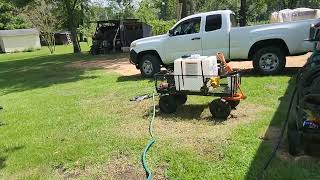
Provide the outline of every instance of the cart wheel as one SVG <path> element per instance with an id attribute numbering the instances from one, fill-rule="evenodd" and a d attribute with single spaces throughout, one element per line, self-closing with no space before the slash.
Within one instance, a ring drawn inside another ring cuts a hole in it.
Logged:
<path id="1" fill-rule="evenodd" d="M 227 119 L 231 112 L 231 107 L 228 103 L 227 101 L 219 99 L 215 99 L 217 100 L 213 100 L 209 105 L 209 107 L 210 111 L 214 118 L 225 119 Z"/>
<path id="2" fill-rule="evenodd" d="M 172 113 L 176 112 L 177 108 L 177 104 L 178 105 L 176 100 L 174 96 L 170 95 L 166 95 L 168 96 L 164 96 L 160 97 L 159 104 L 160 110 L 165 113 Z"/>
<path id="3" fill-rule="evenodd" d="M 232 101 L 227 101 L 231 108 L 231 109 L 235 109 L 240 103 L 240 100 L 234 100 Z"/>
<path id="4" fill-rule="evenodd" d="M 183 94 L 176 94 L 175 97 L 175 99 L 179 105 L 182 105 L 186 103 L 187 99 L 187 95 Z"/>

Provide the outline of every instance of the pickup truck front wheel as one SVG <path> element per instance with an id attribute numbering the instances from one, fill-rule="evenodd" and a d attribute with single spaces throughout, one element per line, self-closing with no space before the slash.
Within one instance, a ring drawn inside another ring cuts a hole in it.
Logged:
<path id="1" fill-rule="evenodd" d="M 280 73 L 285 67 L 286 63 L 286 58 L 283 52 L 277 47 L 265 47 L 257 51 L 253 57 L 253 66 L 255 70 L 263 74 L 269 75 L 276 74 Z"/>
<path id="2" fill-rule="evenodd" d="M 143 56 L 139 64 L 140 70 L 143 77 L 145 77 L 150 78 L 154 76 L 154 74 L 160 72 L 161 66 L 159 58 L 156 56 L 151 54 L 147 54 Z"/>

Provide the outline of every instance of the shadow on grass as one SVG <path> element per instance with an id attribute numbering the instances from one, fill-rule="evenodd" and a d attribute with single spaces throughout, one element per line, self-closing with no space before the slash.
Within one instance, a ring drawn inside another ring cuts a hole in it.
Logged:
<path id="1" fill-rule="evenodd" d="M 287 76 L 292 77 L 294 75 L 298 73 L 298 71 L 302 68 L 296 67 L 288 67 L 284 69 L 280 74 L 272 75 L 267 75 L 269 76 Z M 241 70 L 241 75 L 244 77 L 265 77 L 266 75 L 262 75 L 256 72 L 252 69 Z"/>
<path id="2" fill-rule="evenodd" d="M 283 75 L 287 75 L 291 77 L 288 86 L 284 95 L 279 98 L 280 103 L 271 121 L 265 134 L 275 134 L 275 129 L 277 129 L 276 137 L 277 139 L 269 140 L 263 140 L 258 149 L 253 160 L 251 161 L 250 166 L 246 174 L 245 179 L 298 179 L 302 177 L 309 179 L 319 179 L 320 175 L 318 174 L 320 161 L 313 157 L 297 157 L 295 158 L 290 155 L 288 151 L 287 138 L 286 133 L 285 133 L 279 150 L 266 171 L 263 170 L 266 162 L 270 158 L 271 152 L 275 147 L 278 140 L 280 134 L 280 130 L 284 124 L 287 117 L 287 113 L 292 95 L 295 88 L 296 79 L 295 76 L 300 68 L 291 68 Z M 248 73 L 247 76 L 251 76 Z M 307 160 L 303 159 L 306 158 Z"/>
<path id="3" fill-rule="evenodd" d="M 257 151 L 253 160 L 250 164 L 250 167 L 247 172 L 246 175 L 245 179 L 253 179 L 268 178 L 263 174 L 263 170 L 264 166 L 268 159 L 271 154 L 271 153 L 270 149 L 275 147 L 275 142 L 271 144 L 269 140 L 264 140 L 260 145 Z M 291 97 L 295 84 L 295 79 L 296 78 L 292 77 L 289 82 L 289 84 L 285 93 L 283 97 L 279 98 L 280 102 L 280 103 L 273 117 L 265 134 L 275 134 L 274 130 L 275 128 L 279 129 L 284 125 L 289 104 Z M 271 171 L 268 175 L 269 176 L 274 176 L 272 175 L 278 176 L 279 171 L 275 171 L 273 175 Z M 271 162 L 269 169 L 270 169 L 273 164 Z"/>
<path id="4" fill-rule="evenodd" d="M 160 112 L 156 115 L 160 117 L 161 117 L 165 120 L 171 120 L 176 117 L 182 118 L 181 119 L 182 121 L 197 120 L 203 120 L 203 118 L 201 118 L 201 115 L 205 108 L 209 107 L 208 106 L 207 104 L 200 104 L 196 105 L 188 104 L 186 105 L 184 105 L 178 108 L 176 112 L 171 114 L 167 114 Z"/>
<path id="5" fill-rule="evenodd" d="M 84 76 L 86 69 L 74 68 L 66 68 L 65 65 L 69 64 L 76 61 L 83 60 L 97 60 L 95 59 L 109 60 L 114 59 L 117 55 L 93 56 L 86 54 L 64 54 L 62 55 L 55 55 L 41 56 L 27 59 L 23 59 L 8 61 L 0 61 L 0 88 L 3 91 L 0 91 L 0 95 L 8 94 L 14 92 L 18 92 L 40 88 L 48 87 L 55 84 L 59 84 L 79 81 L 80 80 L 98 78 L 95 76 Z"/>
<path id="6" fill-rule="evenodd" d="M 204 109 L 208 108 L 208 104 L 207 103 L 205 104 L 188 104 L 180 106 L 175 113 L 171 114 L 166 114 L 161 112 L 157 113 L 156 117 L 161 117 L 162 119 L 167 121 L 171 121 L 178 117 L 179 119 L 179 121 L 190 121 L 194 120 L 203 121 L 213 122 L 213 125 L 221 124 L 223 122 L 227 120 L 225 119 L 220 119 L 214 118 L 210 115 L 211 116 L 206 116 L 202 117 L 201 114 L 203 113 Z"/>
<path id="7" fill-rule="evenodd" d="M 140 75 L 142 74 L 135 74 L 137 75 L 123 76 L 118 77 L 117 82 L 121 82 L 136 81 L 140 81 L 149 80 L 147 81 L 152 82 L 155 80 L 152 78 L 145 78 Z"/>
<path id="8" fill-rule="evenodd" d="M 8 158 L 8 155 L 12 154 L 10 153 L 14 153 L 14 152 L 24 148 L 26 146 L 13 146 L 15 147 L 5 148 L 1 148 L 0 153 L 1 151 L 0 158 L 0 169 L 2 169 L 6 167 L 6 162 Z"/>

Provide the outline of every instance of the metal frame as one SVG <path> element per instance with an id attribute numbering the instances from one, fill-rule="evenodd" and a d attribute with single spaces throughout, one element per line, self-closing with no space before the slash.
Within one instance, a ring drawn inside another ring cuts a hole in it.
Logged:
<path id="1" fill-rule="evenodd" d="M 208 77 L 207 79 L 204 75 L 175 75 L 170 72 L 164 73 L 164 74 L 160 72 L 161 73 L 155 74 L 155 87 L 157 92 L 161 95 L 176 94 L 197 95 L 204 96 L 225 97 L 231 97 L 237 94 L 237 92 L 241 83 L 241 78 L 240 73 L 236 72 L 226 75 L 216 76 L 221 78 L 219 79 L 231 78 L 231 87 L 227 87 L 229 85 L 224 83 L 220 84 L 220 88 L 230 88 L 230 89 L 229 93 L 221 92 L 214 92 L 210 91 L 206 92 L 201 92 L 201 90 L 198 91 L 200 92 L 195 92 L 187 90 L 181 90 L 180 85 L 178 89 L 175 85 L 175 79 L 177 76 L 179 86 L 180 84 L 180 78 L 184 79 L 184 77 L 202 77 L 203 81 L 203 87 L 206 87 Z M 169 87 L 165 89 L 160 89 L 159 86 L 159 81 L 164 81 L 173 80 L 173 82 L 168 82 L 169 86 Z M 219 88 L 215 88 L 213 89 L 217 89 Z"/>

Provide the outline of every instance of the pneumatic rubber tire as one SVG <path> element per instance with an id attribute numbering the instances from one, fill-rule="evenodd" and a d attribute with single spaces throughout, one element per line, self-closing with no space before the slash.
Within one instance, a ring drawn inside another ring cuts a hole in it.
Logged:
<path id="1" fill-rule="evenodd" d="M 172 113 L 176 112 L 178 105 L 175 97 L 171 95 L 168 95 L 160 97 L 159 104 L 160 110 L 165 113 Z"/>
<path id="2" fill-rule="evenodd" d="M 229 105 L 230 105 L 231 109 L 235 109 L 240 103 L 240 100 L 235 100 L 231 101 L 228 101 Z"/>
<path id="3" fill-rule="evenodd" d="M 286 65 L 286 57 L 284 53 L 279 47 L 269 46 L 270 47 L 265 47 L 260 49 L 254 54 L 253 59 L 253 64 L 254 70 L 261 73 L 262 74 L 266 75 L 270 75 L 277 74 L 284 70 L 284 69 Z"/>
<path id="4" fill-rule="evenodd" d="M 141 73 L 143 77 L 150 78 L 152 78 L 156 73 L 160 72 L 161 67 L 160 58 L 155 55 L 151 54 L 147 54 L 143 56 L 139 64 L 140 70 Z"/>
<path id="5" fill-rule="evenodd" d="M 179 105 L 182 105 L 186 103 L 187 101 L 187 95 L 183 94 L 176 94 L 175 97 L 176 100 Z"/>
<path id="6" fill-rule="evenodd" d="M 214 118 L 223 119 L 225 119 L 224 120 L 228 118 L 231 112 L 231 107 L 228 103 L 227 101 L 220 99 L 215 99 L 217 100 L 213 100 L 209 105 L 209 108 L 211 113 Z"/>

